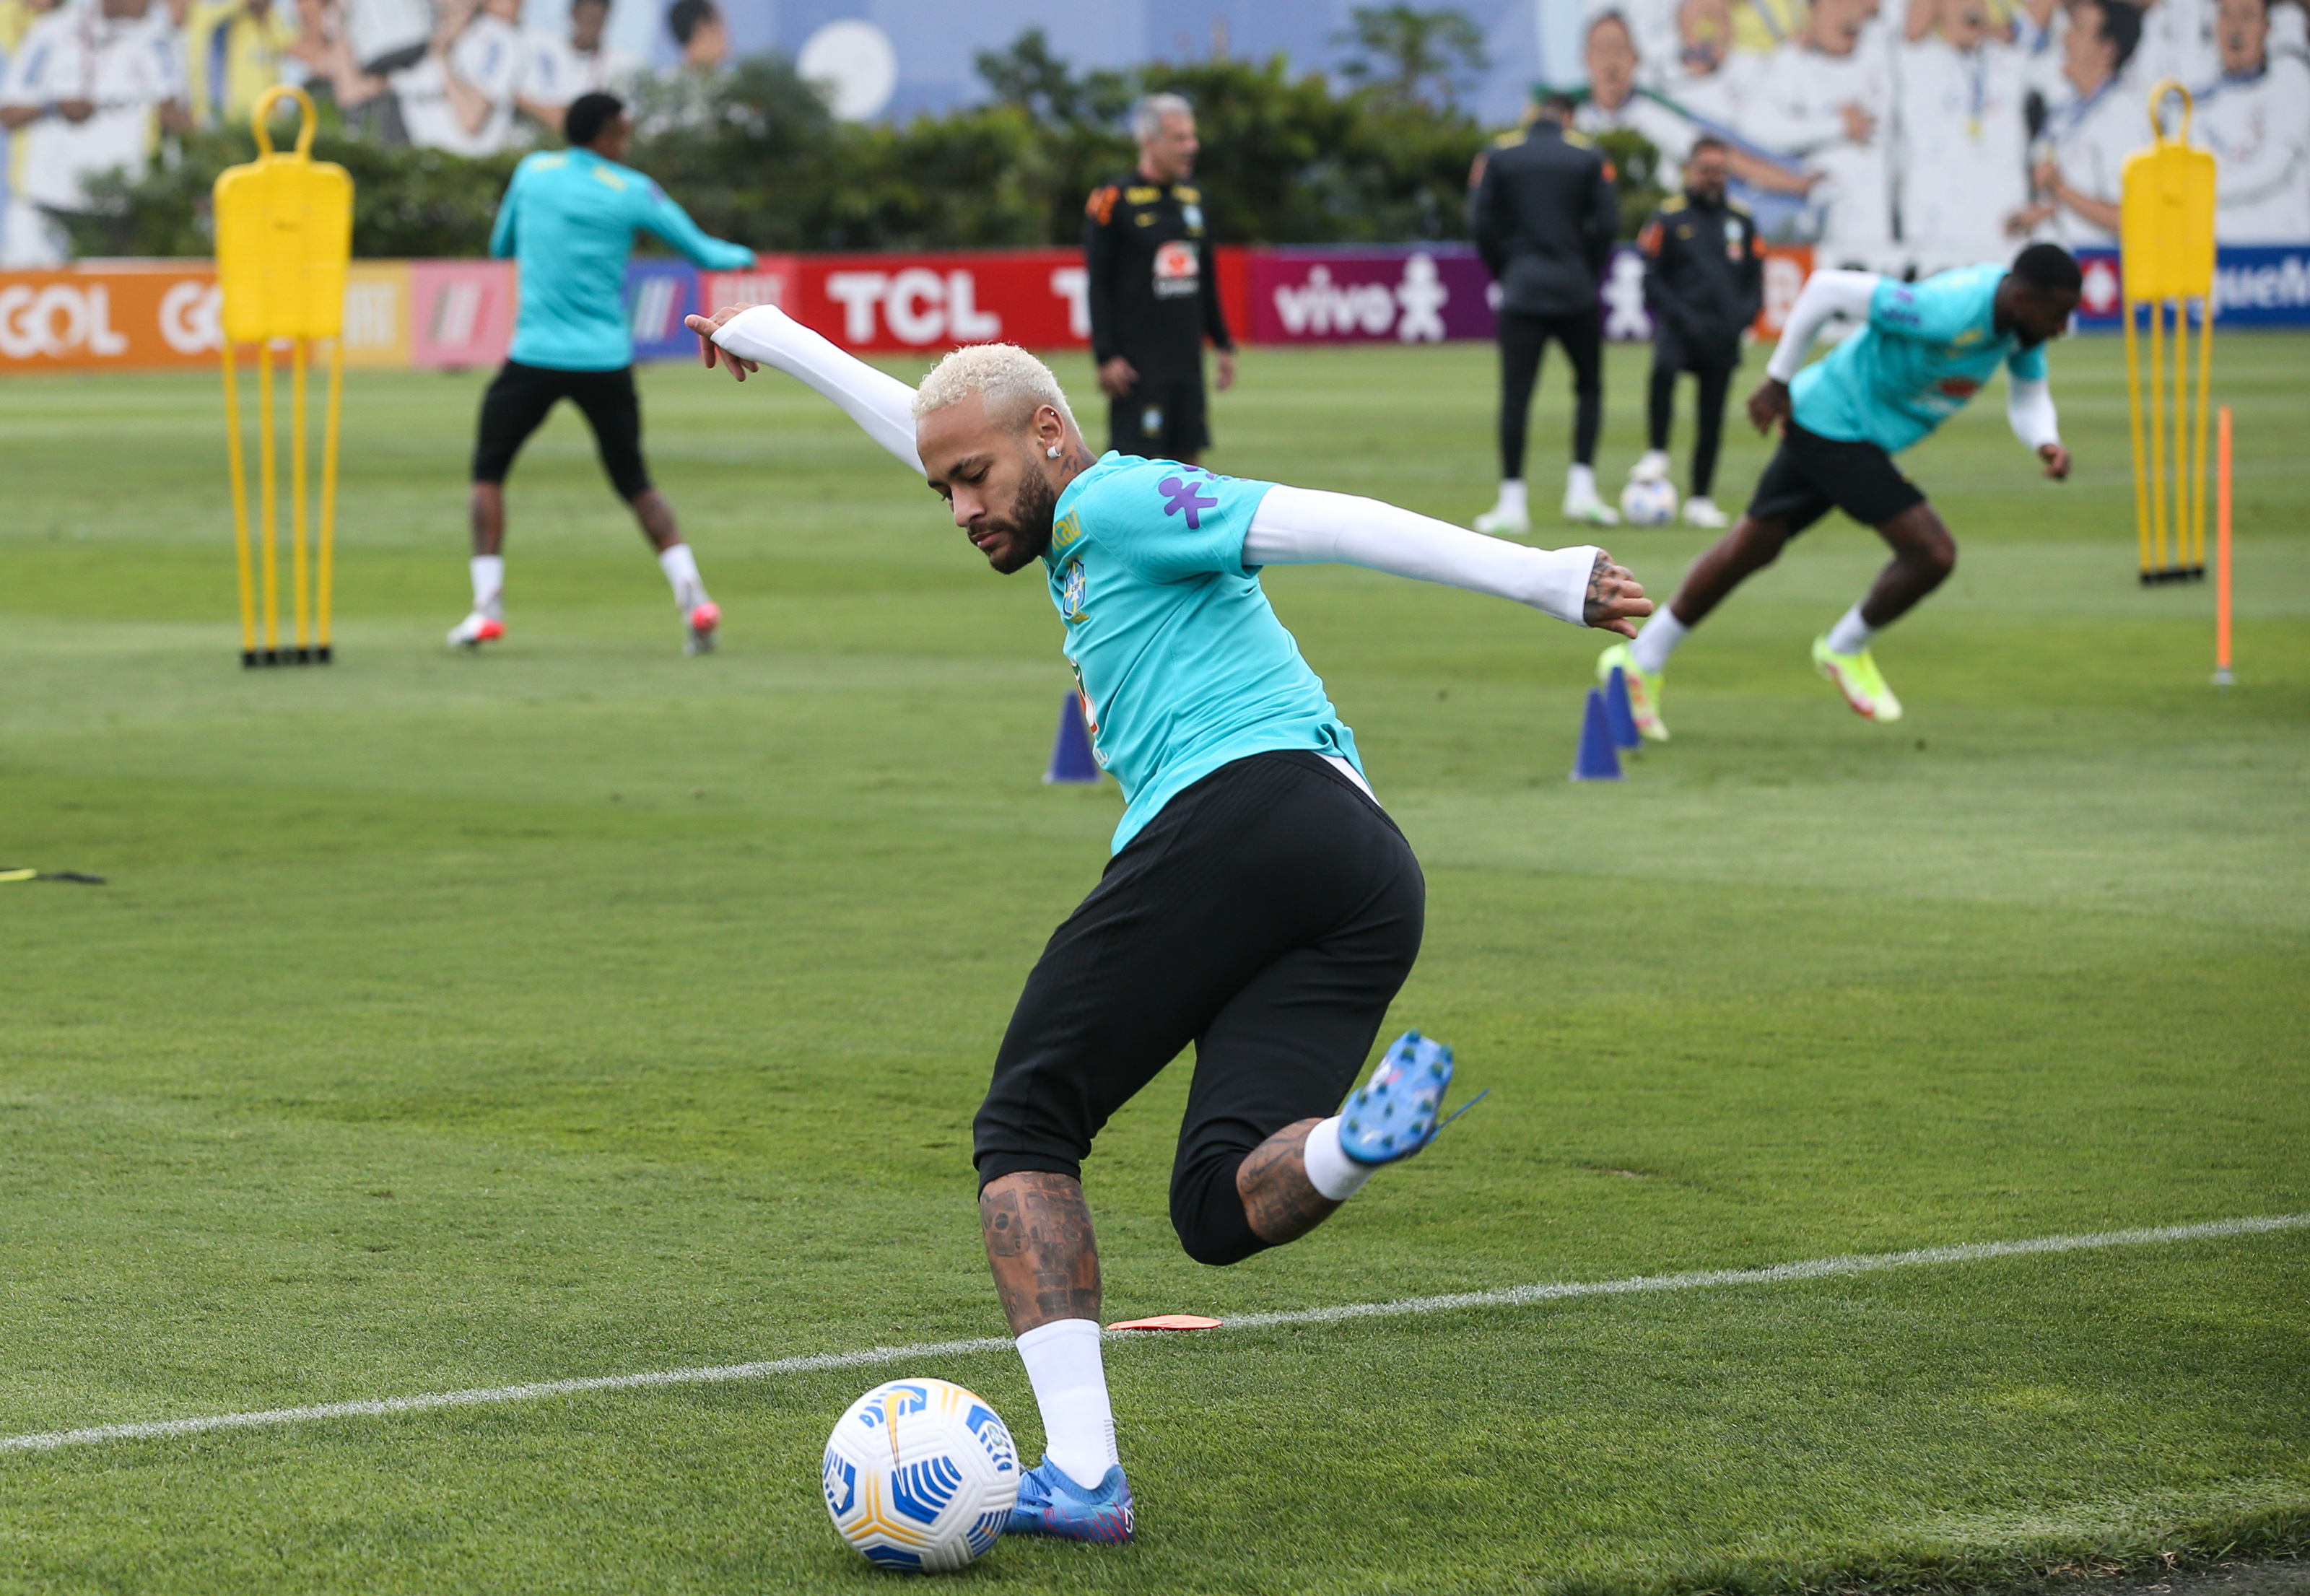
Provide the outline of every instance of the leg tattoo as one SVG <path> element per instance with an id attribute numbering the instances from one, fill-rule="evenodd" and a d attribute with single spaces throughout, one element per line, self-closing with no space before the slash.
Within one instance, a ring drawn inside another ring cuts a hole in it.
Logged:
<path id="1" fill-rule="evenodd" d="M 1237 1185 L 1250 1227 L 1264 1241 L 1279 1245 L 1306 1235 L 1343 1205 L 1317 1193 L 1307 1175 L 1304 1149 L 1309 1132 L 1322 1121 L 1310 1117 L 1279 1131 L 1249 1154 L 1237 1171 Z"/>
<path id="2" fill-rule="evenodd" d="M 982 1230 L 991 1269 L 1010 1325 L 1015 1335 L 1055 1321 L 1076 1318 L 1099 1319 L 1100 1305 L 1100 1273 L 1091 1219 L 1078 1180 L 1049 1172 L 1020 1172 L 992 1181 L 981 1193 Z"/>

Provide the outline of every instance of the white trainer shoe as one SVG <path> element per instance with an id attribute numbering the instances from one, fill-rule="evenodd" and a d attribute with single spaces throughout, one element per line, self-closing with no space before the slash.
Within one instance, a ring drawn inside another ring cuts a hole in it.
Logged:
<path id="1" fill-rule="evenodd" d="M 505 627 L 500 620 L 486 615 L 477 611 L 471 613 L 449 631 L 446 639 L 447 646 L 466 652 L 477 652 L 482 645 L 500 639 L 505 634 Z"/>
<path id="2" fill-rule="evenodd" d="M 1629 472 L 1628 480 L 1632 481 L 1663 480 L 1669 476 L 1672 465 L 1669 455 L 1663 450 L 1648 450 Z"/>
<path id="3" fill-rule="evenodd" d="M 1695 526 L 1715 529 L 1724 528 L 1731 523 L 1728 516 L 1707 497 L 1694 497 L 1685 499 L 1680 514 L 1685 522 Z"/>
<path id="4" fill-rule="evenodd" d="M 1472 523 L 1472 528 L 1477 533 L 1493 536 L 1525 535 L 1530 532 L 1529 516 L 1524 512 L 1497 507 L 1479 515 Z"/>
<path id="5" fill-rule="evenodd" d="M 1601 526 L 1619 525 L 1621 519 L 1620 513 L 1593 493 L 1580 497 L 1567 494 L 1560 509 L 1565 519 L 1575 523 Z"/>

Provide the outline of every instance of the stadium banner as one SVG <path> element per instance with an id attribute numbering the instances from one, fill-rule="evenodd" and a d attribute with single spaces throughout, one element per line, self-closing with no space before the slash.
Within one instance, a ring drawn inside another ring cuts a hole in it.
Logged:
<path id="1" fill-rule="evenodd" d="M 0 273 L 0 371 L 165 368 L 212 364 L 219 346 L 221 302 L 210 262 L 107 262 L 79 269 Z"/>
<path id="2" fill-rule="evenodd" d="M 1047 350 L 1087 347 L 1088 311 L 1081 256 L 1068 249 L 764 257 L 749 272 L 701 273 L 677 260 L 647 256 L 630 264 L 625 299 L 638 360 L 694 358 L 684 315 L 731 304 L 776 304 L 847 348 L 864 353 L 936 352 L 960 342 L 1002 339 Z M 1217 271 L 1230 325 L 1249 344 L 1415 343 L 1492 338 L 1497 321 L 1489 274 L 1469 246 L 1440 244 L 1344 247 L 1220 248 Z M 214 267 L 207 260 L 100 260 L 57 271 L 0 273 L 0 372 L 208 366 L 221 344 Z M 343 328 L 349 367 L 459 369 L 492 367 L 506 358 L 518 300 L 513 264 L 482 260 L 366 261 L 351 264 Z M 2216 282 L 2218 327 L 2310 327 L 2310 244 L 2219 247 Z M 1648 340 L 1653 323 L 1642 299 L 1643 257 L 1628 245 L 1616 247 L 1599 296 L 1608 339 Z M 1769 246 L 1758 338 L 1775 338 L 1812 264 L 1808 246 Z M 2116 331 L 2122 283 L 2115 250 L 2080 250 L 2086 277 L 2080 332 Z"/>
<path id="3" fill-rule="evenodd" d="M 1489 272 L 1469 245 L 1441 245 L 1257 249 L 1249 252 L 1251 342 L 1265 343 L 1413 343 L 1491 339 L 1496 334 L 1497 299 Z M 1616 246 L 1599 291 L 1607 340 L 1640 343 L 1652 337 L 1653 321 L 1643 298 L 1644 258 L 1632 244 Z M 1811 268 L 1811 250 L 1805 246 L 1772 246 L 1765 264 L 1765 304 L 1756 327 L 1758 337 L 1776 337 Z"/>
<path id="4" fill-rule="evenodd" d="M 508 260 L 423 260 L 409 262 L 410 365 L 422 369 L 456 369 L 493 367 L 503 361 L 511 339 L 517 292 L 516 266 Z"/>
<path id="5" fill-rule="evenodd" d="M 2310 327 L 2310 243 L 2296 245 L 2225 245 L 2218 247 L 2214 291 L 2217 328 Z M 2122 328 L 2123 275 L 2117 250 L 2090 249 L 2078 252 L 2084 275 L 2084 295 L 2077 323 L 2080 331 L 2116 331 Z"/>

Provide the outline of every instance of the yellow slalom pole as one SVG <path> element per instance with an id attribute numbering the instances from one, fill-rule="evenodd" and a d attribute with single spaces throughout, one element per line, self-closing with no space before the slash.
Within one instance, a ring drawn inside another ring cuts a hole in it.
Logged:
<path id="1" fill-rule="evenodd" d="M 2190 452 L 2183 447 L 2190 435 L 2190 300 L 2174 300 L 2174 578 L 2190 571 Z"/>
<path id="2" fill-rule="evenodd" d="M 273 362 L 269 339 L 258 343 L 260 399 L 260 447 L 264 618 L 264 662 L 268 664 L 278 664 L 277 542 L 277 467 Z"/>
<path id="3" fill-rule="evenodd" d="M 2165 396 L 2166 369 L 2164 345 L 2165 300 L 2152 300 L 2150 337 L 2151 407 L 2150 429 L 2154 564 L 2152 579 L 2161 579 L 2170 562 L 2168 558 L 2167 471 L 2166 457 Z"/>
<path id="4" fill-rule="evenodd" d="M 255 615 L 250 551 L 250 533 L 234 349 L 229 341 L 222 349 L 222 374 L 228 438 L 229 465 L 235 523 L 235 548 L 238 570 L 244 667 L 256 664 Z"/>
<path id="5" fill-rule="evenodd" d="M 317 555 L 317 659 L 325 664 L 330 661 L 334 516 L 340 429 L 343 341 L 342 335 L 331 341 L 330 373 L 326 414 Z"/>
<path id="6" fill-rule="evenodd" d="M 2150 518 L 2142 419 L 2137 305 L 2130 299 L 2123 303 L 2125 359 L 2129 403 L 2130 436 L 2133 470 L 2141 578 L 2145 585 L 2151 580 L 2151 557 L 2149 544 Z"/>
<path id="7" fill-rule="evenodd" d="M 2192 480 L 2193 526 L 2193 568 L 2201 579 L 2205 571 L 2205 471 L 2207 450 L 2209 390 L 2210 378 L 2210 349 L 2213 334 L 2212 306 L 2210 298 L 2201 301 L 2201 310 L 2196 428 Z"/>
<path id="8" fill-rule="evenodd" d="M 291 438 L 293 510 L 292 516 L 292 575 L 296 637 L 296 661 L 301 664 L 311 660 L 310 610 L 308 606 L 309 576 L 308 558 L 307 383 L 309 343 L 301 336 L 292 345 L 292 395 Z"/>

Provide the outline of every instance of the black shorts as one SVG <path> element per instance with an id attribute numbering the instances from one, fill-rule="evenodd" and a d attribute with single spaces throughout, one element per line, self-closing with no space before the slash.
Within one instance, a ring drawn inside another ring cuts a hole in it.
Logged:
<path id="1" fill-rule="evenodd" d="M 1751 517 L 1785 523 L 1791 533 L 1802 532 L 1836 507 L 1873 529 L 1925 500 L 1925 495 L 1900 472 L 1886 450 L 1872 442 L 1832 440 L 1807 431 L 1791 420 L 1785 425 L 1782 443 L 1761 475 L 1747 512 Z"/>
<path id="2" fill-rule="evenodd" d="M 1203 379 L 1199 369 L 1194 375 L 1174 378 L 1142 377 L 1129 396 L 1110 400 L 1110 448 L 1121 454 L 1151 458 L 1187 460 L 1210 447 Z"/>
<path id="3" fill-rule="evenodd" d="M 472 473 L 473 482 L 502 483 L 517 454 L 559 399 L 569 398 L 579 407 L 594 433 L 600 460 L 618 494 L 630 500 L 649 490 L 652 485 L 642 453 L 640 412 L 631 368 L 583 371 L 533 367 L 508 360 L 487 390 L 482 403 Z"/>
<path id="4" fill-rule="evenodd" d="M 1081 1164 L 1106 1121 L 1192 1042 L 1197 1057 L 1170 1184 L 1172 1221 L 1189 1253 L 1204 1263 L 1232 1263 L 1264 1247 L 1246 1220 L 1234 1180 L 1245 1156 L 1285 1125 L 1333 1113 L 1359 1075 L 1389 1006 L 1419 953 L 1424 921 L 1424 879 L 1406 841 L 1384 811 L 1341 771 L 1314 753 L 1277 751 L 1230 763 L 1177 795 L 1108 865 L 1101 882 L 1054 933 L 1027 982 L 999 1052 L 990 1089 L 974 1124 L 979 1184 L 1026 1170 L 1080 1176 Z"/>

